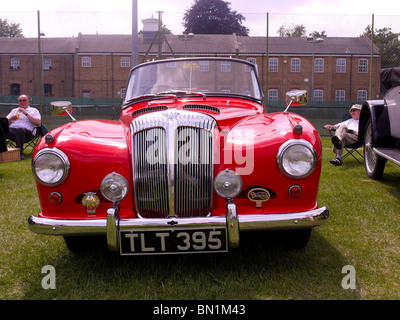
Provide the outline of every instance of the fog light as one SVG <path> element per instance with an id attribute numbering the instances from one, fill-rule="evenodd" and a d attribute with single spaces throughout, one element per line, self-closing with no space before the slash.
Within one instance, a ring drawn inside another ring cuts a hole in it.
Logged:
<path id="1" fill-rule="evenodd" d="M 289 189 L 288 191 L 289 195 L 293 198 L 297 198 L 301 196 L 302 192 L 302 190 L 300 186 L 298 185 L 292 185 Z"/>
<path id="2" fill-rule="evenodd" d="M 121 175 L 114 172 L 104 178 L 101 184 L 101 192 L 104 197 L 108 200 L 112 202 L 118 202 L 124 199 L 128 193 L 129 187 L 127 180 Z"/>
<path id="3" fill-rule="evenodd" d="M 234 198 L 239 195 L 242 189 L 243 183 L 240 175 L 233 171 L 226 169 L 225 171 L 221 171 L 216 177 L 214 182 L 214 186 L 215 190 L 219 196 L 224 197 L 222 198 L 230 199 Z"/>

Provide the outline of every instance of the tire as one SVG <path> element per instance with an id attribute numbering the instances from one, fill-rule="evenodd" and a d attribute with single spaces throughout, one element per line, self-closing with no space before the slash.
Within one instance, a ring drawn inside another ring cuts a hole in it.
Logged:
<path id="1" fill-rule="evenodd" d="M 93 236 L 89 237 L 90 236 L 64 236 L 64 240 L 68 248 L 72 253 L 76 254 L 80 254 L 96 250 L 100 247 L 106 247 L 106 241 L 105 237 L 100 237 L 102 236 L 97 237 Z"/>
<path id="2" fill-rule="evenodd" d="M 366 174 L 371 178 L 375 180 L 380 180 L 383 174 L 384 169 L 387 159 L 384 158 L 378 155 L 373 151 L 373 147 L 374 147 L 376 143 L 374 139 L 373 132 L 372 122 L 371 117 L 367 123 L 365 132 L 364 141 L 364 163 Z"/>

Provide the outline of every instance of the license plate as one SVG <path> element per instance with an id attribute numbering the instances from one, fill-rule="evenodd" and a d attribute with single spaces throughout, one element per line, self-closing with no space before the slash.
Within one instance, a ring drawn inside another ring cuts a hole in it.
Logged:
<path id="1" fill-rule="evenodd" d="M 228 251 L 227 240 L 227 233 L 225 227 L 216 227 L 212 228 L 180 229 L 148 229 L 137 231 L 120 231 L 120 251 L 121 255 L 125 255 L 162 254 L 193 253 L 210 252 L 224 252 Z"/>

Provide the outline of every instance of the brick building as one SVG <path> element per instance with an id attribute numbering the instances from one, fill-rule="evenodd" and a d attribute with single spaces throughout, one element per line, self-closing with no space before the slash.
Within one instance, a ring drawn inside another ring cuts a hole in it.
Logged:
<path id="1" fill-rule="evenodd" d="M 267 37 L 239 37 L 235 35 L 196 35 L 190 37 L 168 34 L 159 40 L 153 41 L 156 30 L 139 35 L 139 62 L 160 58 L 192 56 L 230 56 L 248 60 L 257 64 L 262 86 L 269 100 L 284 100 L 285 93 L 292 89 L 303 89 L 311 92 L 314 84 L 314 101 L 358 101 L 379 97 L 380 87 L 379 83 L 380 55 L 377 46 L 371 46 L 371 41 L 367 38 L 344 38 L 327 37 L 321 42 L 303 37 L 269 37 L 267 42 Z M 41 38 L 43 69 L 43 91 L 45 96 L 64 97 L 100 97 L 117 98 L 123 95 L 131 67 L 132 35 L 91 35 L 80 34 L 76 38 Z M 34 96 L 40 95 L 39 81 L 38 38 L 0 38 L 0 95 L 17 95 L 22 92 Z M 314 59 L 314 72 L 311 70 Z"/>

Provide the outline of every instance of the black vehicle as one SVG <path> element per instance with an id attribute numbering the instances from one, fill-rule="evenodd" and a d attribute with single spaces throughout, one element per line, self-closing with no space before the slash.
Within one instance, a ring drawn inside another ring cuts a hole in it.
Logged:
<path id="1" fill-rule="evenodd" d="M 360 116 L 359 131 L 359 139 L 363 139 L 365 160 L 364 162 L 367 175 L 373 179 L 378 180 L 382 177 L 385 165 L 388 160 L 400 166 L 400 71 L 400 67 L 383 69 L 379 72 L 382 85 L 389 89 L 382 100 L 368 100 L 364 102 Z"/>

